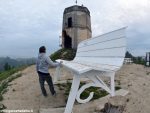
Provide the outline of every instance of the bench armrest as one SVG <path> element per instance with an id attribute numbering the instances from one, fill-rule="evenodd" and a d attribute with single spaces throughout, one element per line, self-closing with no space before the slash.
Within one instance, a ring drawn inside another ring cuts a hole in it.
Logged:
<path id="1" fill-rule="evenodd" d="M 78 63 L 73 61 L 68 61 L 59 59 L 55 61 L 57 62 L 61 62 L 62 60 L 62 65 L 66 68 L 78 74 L 81 74 L 86 72 L 92 70 L 92 68 L 83 64 Z"/>

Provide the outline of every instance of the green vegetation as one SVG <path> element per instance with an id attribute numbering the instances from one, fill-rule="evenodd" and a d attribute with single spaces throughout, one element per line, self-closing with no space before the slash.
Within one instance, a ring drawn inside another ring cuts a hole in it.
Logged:
<path id="1" fill-rule="evenodd" d="M 1 72 L 0 75 L 0 82 L 5 79 L 12 75 L 13 74 L 24 69 L 25 68 L 27 67 L 25 66 L 24 66 L 17 68 L 13 68 L 9 70 Z"/>
<path id="2" fill-rule="evenodd" d="M 68 49 L 64 48 L 62 49 L 61 49 L 57 51 L 52 54 L 51 54 L 50 58 L 54 61 L 57 59 L 69 60 L 73 60 L 75 56 L 76 52 L 76 50 L 72 49 Z"/>
<path id="3" fill-rule="evenodd" d="M 150 75 L 150 72 L 146 72 L 146 75 Z"/>
<path id="4" fill-rule="evenodd" d="M 4 68 L 5 72 L 6 71 L 11 69 L 11 66 L 7 63 L 5 63 Z"/>
<path id="5" fill-rule="evenodd" d="M 133 57 L 133 61 L 136 65 L 137 64 L 145 65 L 146 62 L 144 61 L 146 60 L 141 57 Z"/>
<path id="6" fill-rule="evenodd" d="M 28 66 L 34 64 L 35 64 L 35 58 L 17 58 L 13 59 L 15 58 L 5 57 L 0 57 L 0 71 L 4 71 L 9 70 L 13 68 L 15 68 L 23 66 Z"/>
<path id="7" fill-rule="evenodd" d="M 133 58 L 133 56 L 128 50 L 125 55 L 125 58 Z"/>
<path id="8" fill-rule="evenodd" d="M 104 90 L 100 89 L 102 88 L 96 87 L 91 87 L 89 88 L 88 88 L 83 92 L 82 93 L 80 96 L 81 99 L 85 99 L 89 96 L 90 92 L 94 92 L 94 95 L 92 99 L 93 100 L 103 97 L 109 94 Z M 66 99 L 68 99 L 69 94 L 71 87 L 71 83 L 67 81 L 67 83 L 61 84 L 56 85 L 58 86 L 60 90 L 64 90 L 65 92 Z M 81 82 L 79 88 L 86 84 L 87 83 Z M 115 89 L 118 90 L 122 88 L 120 86 L 116 86 Z"/>
<path id="9" fill-rule="evenodd" d="M 0 110 L 1 110 L 8 108 L 1 103 L 0 104 Z M 5 113 L 2 111 L 0 111 L 0 113 Z"/>

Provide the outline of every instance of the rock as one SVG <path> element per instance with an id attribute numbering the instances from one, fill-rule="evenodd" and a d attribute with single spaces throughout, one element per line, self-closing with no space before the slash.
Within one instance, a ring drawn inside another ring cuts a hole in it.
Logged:
<path id="1" fill-rule="evenodd" d="M 2 110 L 6 108 L 3 104 L 0 103 L 0 110 Z"/>
<path id="2" fill-rule="evenodd" d="M 108 102 L 103 106 L 105 107 L 101 106 L 99 106 L 96 108 L 96 112 L 97 111 L 100 113 L 122 113 L 123 112 L 126 105 L 127 100 L 126 102 L 127 99 L 125 97 L 121 96 L 117 96 L 109 98 Z"/>
<path id="3" fill-rule="evenodd" d="M 14 92 L 17 90 L 13 89 L 11 90 Z"/>
<path id="4" fill-rule="evenodd" d="M 123 96 L 117 96 L 109 98 L 108 103 L 110 103 L 114 106 L 125 106 L 126 105 L 126 101 L 127 99 Z"/>
<path id="5" fill-rule="evenodd" d="M 105 106 L 100 105 L 96 107 L 95 111 L 97 112 L 101 111 L 104 107 Z"/>

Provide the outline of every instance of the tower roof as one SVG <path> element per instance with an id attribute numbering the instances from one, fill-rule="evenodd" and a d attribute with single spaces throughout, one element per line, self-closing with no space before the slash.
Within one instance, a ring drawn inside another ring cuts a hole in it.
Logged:
<path id="1" fill-rule="evenodd" d="M 87 13 L 89 16 L 90 14 L 90 12 L 87 7 L 75 5 L 65 8 L 64 13 L 64 14 L 74 11 L 79 11 Z"/>

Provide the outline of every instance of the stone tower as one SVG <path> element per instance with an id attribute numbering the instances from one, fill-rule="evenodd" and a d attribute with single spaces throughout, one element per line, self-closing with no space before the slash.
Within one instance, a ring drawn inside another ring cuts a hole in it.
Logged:
<path id="1" fill-rule="evenodd" d="M 82 5 L 82 6 L 75 5 L 67 8 L 65 8 L 63 15 L 63 19 L 62 36 L 62 48 L 72 48 L 76 49 L 78 45 L 78 43 L 82 41 L 83 40 L 90 38 L 91 38 L 92 34 L 91 28 L 91 24 L 90 13 L 88 9 Z"/>

